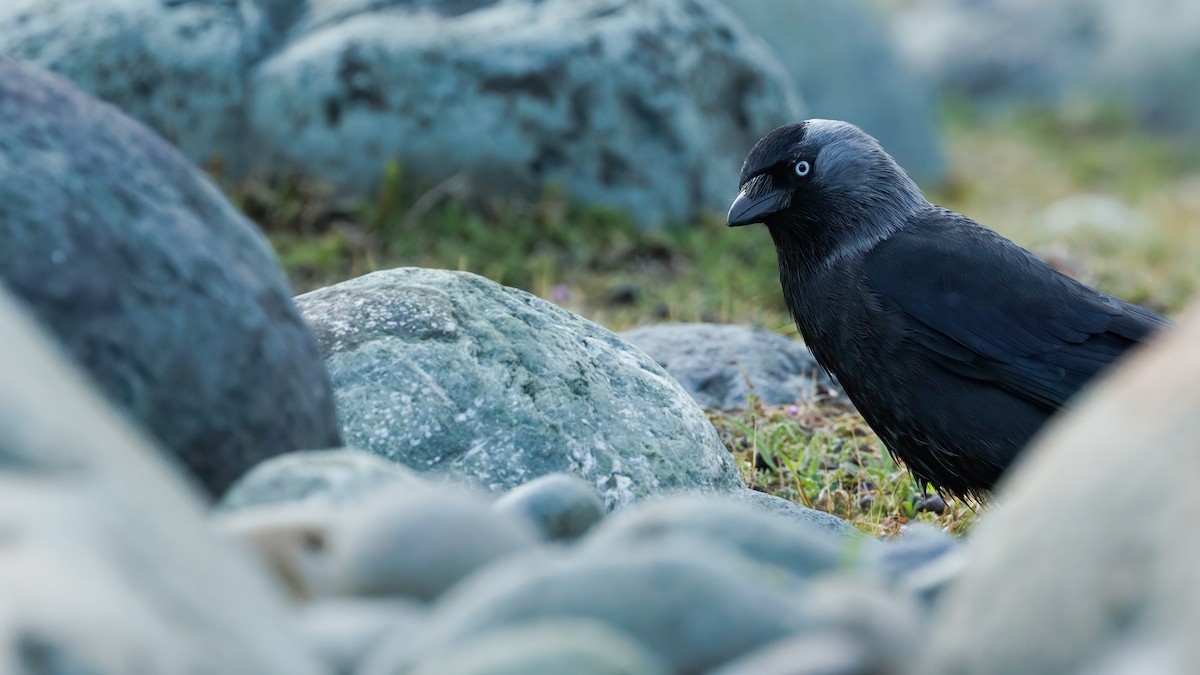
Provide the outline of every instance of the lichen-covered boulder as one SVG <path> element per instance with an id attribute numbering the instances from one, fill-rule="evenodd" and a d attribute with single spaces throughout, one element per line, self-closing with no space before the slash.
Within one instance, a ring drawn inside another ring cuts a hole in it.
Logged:
<path id="1" fill-rule="evenodd" d="M 217 159 L 231 163 L 245 159 L 239 145 L 246 141 L 243 110 L 247 97 L 247 74 L 266 49 L 271 29 L 259 2 L 251 0 L 92 0 L 83 3 L 66 0 L 6 0 L 0 4 L 0 54 L 28 60 L 64 76 L 85 91 L 116 106 L 151 127 L 197 163 Z"/>
<path id="2" fill-rule="evenodd" d="M 471 12 L 431 12 L 394 3 L 382 10 L 376 2 L 320 19 L 310 16 L 299 35 L 255 70 L 248 126 L 268 149 L 262 157 L 274 169 L 316 170 L 359 194 L 373 188 L 386 161 L 397 157 L 407 172 L 431 181 L 466 172 L 479 189 L 534 193 L 546 184 L 560 184 L 581 200 L 613 206 L 648 224 L 686 220 L 702 208 L 724 210 L 744 154 L 764 132 L 800 117 L 800 109 L 780 65 L 720 7 L 698 0 L 525 0 L 487 3 Z"/>
<path id="3" fill-rule="evenodd" d="M 506 490 L 548 473 L 572 472 L 596 487 L 609 509 L 651 495 L 674 490 L 729 490 L 742 487 L 738 471 L 705 415 L 674 380 L 644 354 L 601 327 L 531 295 L 467 273 L 405 267 L 372 274 L 297 297 L 297 303 L 316 334 L 332 376 L 342 429 L 349 443 L 422 471 L 452 476 L 494 491 Z"/>
<path id="4" fill-rule="evenodd" d="M 758 138 L 776 126 L 802 118 L 802 108 L 785 71 L 766 47 L 712 0 L 444 0 L 257 2 L 250 0 L 91 0 L 86 3 L 15 0 L 0 4 L 0 51 L 51 68 L 151 125 L 201 165 L 217 164 L 231 177 L 254 173 L 297 173 L 336 182 L 347 195 L 373 195 L 390 160 L 399 161 L 405 177 L 427 184 L 465 173 L 484 195 L 537 194 L 548 185 L 563 187 L 576 199 L 615 207 L 647 225 L 685 221 L 705 209 L 723 210 L 744 155 Z"/>
<path id="5" fill-rule="evenodd" d="M 290 288 L 265 237 L 181 155 L 143 125 L 30 64 L 0 57 L 0 277 L 97 383 L 106 396 L 149 430 L 191 469 L 207 489 L 217 494 L 257 461 L 286 451 L 340 446 L 330 385 L 314 340 L 292 303 Z"/>

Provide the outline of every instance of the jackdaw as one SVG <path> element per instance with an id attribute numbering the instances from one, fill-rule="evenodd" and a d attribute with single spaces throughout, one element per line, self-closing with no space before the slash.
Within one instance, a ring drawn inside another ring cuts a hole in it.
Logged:
<path id="1" fill-rule="evenodd" d="M 776 245 L 782 291 L 795 322 L 817 361 L 839 380 L 846 393 L 895 458 L 905 463 L 920 485 L 968 500 L 984 499 L 1030 437 L 1091 378 L 1167 322 L 1155 313 L 1102 293 L 1065 276 L 1004 237 L 962 215 L 928 203 L 919 188 L 871 136 L 847 122 L 815 119 L 778 128 L 755 144 L 742 168 L 739 193 L 728 214 L 727 225 L 765 224 Z"/>

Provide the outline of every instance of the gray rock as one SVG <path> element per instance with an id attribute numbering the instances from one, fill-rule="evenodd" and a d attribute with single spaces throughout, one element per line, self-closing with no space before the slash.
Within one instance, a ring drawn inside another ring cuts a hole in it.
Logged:
<path id="1" fill-rule="evenodd" d="M 729 498 L 710 496 L 680 496 L 659 501 L 644 503 L 616 514 L 598 527 L 583 543 L 588 550 L 611 551 L 672 548 L 698 539 L 709 545 L 727 546 L 757 562 L 787 570 L 802 579 L 839 569 L 861 546 L 870 545 L 859 538 L 843 538 L 824 530 L 778 514 L 768 513 Z"/>
<path id="2" fill-rule="evenodd" d="M 1119 0 L 1065 0 L 1050 3 L 1032 0 L 886 0 L 895 11 L 894 32 L 909 61 L 943 89 L 953 91 L 985 107 L 1030 102 L 1117 105 L 1149 127 L 1192 135 L 1200 128 L 1200 87 L 1196 87 L 1194 74 L 1200 63 L 1200 5 L 1178 0 L 1151 0 L 1134 4 Z"/>
<path id="3" fill-rule="evenodd" d="M 533 480 L 512 490 L 498 499 L 492 506 L 499 511 L 521 516 L 531 521 L 548 540 L 568 540 L 578 538 L 603 519 L 605 514 L 604 505 L 593 487 L 578 477 L 565 474 L 551 474 Z"/>
<path id="4" fill-rule="evenodd" d="M 597 488 L 608 508 L 667 491 L 686 489 L 729 490 L 741 488 L 740 474 L 707 418 L 673 379 L 650 359 L 603 328 L 522 291 L 506 288 L 472 274 L 413 268 L 375 273 L 301 296 L 296 301 L 316 333 L 333 380 L 342 428 L 348 442 L 420 471 L 452 476 L 495 492 L 510 489 L 542 475 L 559 472 L 573 473 Z"/>
<path id="5" fill-rule="evenodd" d="M 925 639 L 921 632 L 922 614 L 912 600 L 902 595 L 892 594 L 868 584 L 837 579 L 819 582 L 808 589 L 804 596 L 805 607 L 813 622 L 810 631 L 771 644 L 712 671 L 710 675 L 896 675 L 913 672 L 910 667 L 919 653 Z"/>
<path id="6" fill-rule="evenodd" d="M 960 545 L 931 560 L 925 564 L 908 571 L 897 579 L 899 587 L 921 602 L 928 608 L 934 607 L 945 593 L 956 584 L 971 563 L 970 548 Z"/>
<path id="7" fill-rule="evenodd" d="M 303 502 L 318 505 L 335 506 L 349 504 L 371 496 L 382 490 L 401 491 L 419 489 L 427 483 L 408 468 L 368 452 L 354 449 L 292 452 L 272 458 L 257 465 L 236 482 L 221 498 L 218 509 L 235 510 L 271 504 Z"/>
<path id="8" fill-rule="evenodd" d="M 290 289 L 265 238 L 182 156 L 138 123 L 29 64 L 0 57 L 0 278 L 33 312 L 110 398 L 163 442 L 215 494 L 258 461 L 288 450 L 340 445 L 330 385 L 314 341 L 292 303 Z M 49 3 L 67 13 L 65 4 Z"/>
<path id="9" fill-rule="evenodd" d="M 731 492 L 730 496 L 735 499 L 766 513 L 776 514 L 787 517 L 801 527 L 823 530 L 840 538 L 867 539 L 867 535 L 848 522 L 831 514 L 804 506 L 779 497 L 754 490 L 748 489 Z"/>
<path id="10" fill-rule="evenodd" d="M 724 211 L 744 154 L 765 131 L 803 116 L 790 82 L 770 53 L 722 8 L 704 0 L 517 0 L 493 3 L 469 12 L 433 12 L 404 7 L 412 3 L 356 3 L 355 10 L 302 18 L 289 43 L 255 68 L 248 126 L 265 147 L 260 157 L 268 170 L 318 171 L 352 193 L 371 194 L 387 161 L 395 157 L 408 172 L 431 182 L 464 173 L 476 191 L 535 194 L 549 183 L 564 186 L 578 200 L 612 206 L 649 225 L 689 220 L 702 208 Z"/>
<path id="11" fill-rule="evenodd" d="M 389 598 L 328 598 L 301 606 L 297 610 L 297 620 L 305 643 L 314 647 L 335 675 L 352 675 L 358 671 L 367 656 L 386 635 L 390 640 L 419 639 L 428 616 L 428 609 L 415 602 Z"/>
<path id="12" fill-rule="evenodd" d="M 141 673 L 317 674 L 323 672 L 299 640 L 278 593 L 265 574 L 207 530 L 199 495 L 116 411 L 107 406 L 82 375 L 64 361 L 46 334 L 0 289 L 0 469 L 0 598 L 0 671 L 7 673 L 84 673 L 102 675 Z"/>
<path id="13" fill-rule="evenodd" d="M 865 647 L 846 635 L 836 633 L 819 632 L 800 634 L 777 642 L 743 656 L 712 671 L 707 675 L 883 675 L 897 671 L 888 670 L 882 671 L 872 670 L 873 665 Z"/>
<path id="14" fill-rule="evenodd" d="M 311 504 L 288 504 L 284 503 L 237 510 L 218 510 L 209 521 L 214 531 L 237 543 L 260 560 L 297 599 L 308 599 L 327 594 L 331 585 L 331 576 L 329 556 L 331 532 L 335 527 L 334 513 L 330 509 L 315 507 Z"/>
<path id="15" fill-rule="evenodd" d="M 1001 485 L 993 508 L 975 529 L 967 546 L 973 558 L 941 601 L 928 672 L 1046 673 L 1097 670 L 1116 646 L 1139 653 L 1138 644 L 1176 664 L 1200 663 L 1200 644 L 1194 639 L 1200 628 L 1200 579 L 1195 570 L 1200 556 L 1200 534 L 1189 525 L 1200 511 L 1200 414 L 1200 391 L 1194 386 L 1200 374 L 1200 306 L 1195 306 L 1180 323 L 1122 363 L 1043 433 Z"/>
<path id="16" fill-rule="evenodd" d="M 557 618 L 553 620 L 527 622 L 494 630 L 426 658 L 413 671 L 414 675 L 585 675 L 666 675 L 670 672 L 663 663 L 630 638 L 594 620 Z"/>
<path id="17" fill-rule="evenodd" d="M 438 604 L 421 645 L 415 652 L 383 648 L 369 659 L 363 675 L 406 672 L 402 669 L 476 636 L 532 620 L 594 619 L 636 640 L 645 648 L 665 661 L 671 673 L 698 673 L 809 625 L 797 595 L 799 587 L 794 577 L 761 566 L 725 548 L 691 541 L 669 549 L 572 552 L 543 551 L 536 555 L 515 558 L 489 568 L 457 587 Z"/>
<path id="18" fill-rule="evenodd" d="M 331 536 L 331 585 L 335 592 L 356 595 L 397 595 L 423 600 L 432 600 L 473 572 L 513 553 L 533 547 L 540 540 L 535 528 L 525 520 L 492 510 L 484 500 L 475 498 L 464 491 L 448 489 L 409 495 L 384 495 L 340 516 L 341 521 Z"/>
<path id="19" fill-rule="evenodd" d="M 896 580 L 919 569 L 956 550 L 960 546 L 954 538 L 935 527 L 924 523 L 918 523 L 907 528 L 899 538 L 882 542 L 881 546 L 872 548 L 865 562 L 869 566 L 874 566 L 887 579 Z"/>
<path id="20" fill-rule="evenodd" d="M 301 3 L 194 0 L 99 0 L 83 3 L 13 0 L 0 6 L 0 52 L 27 58 L 63 74 L 153 126 L 199 164 L 219 163 L 229 175 L 294 172 L 336 182 L 345 195 L 372 196 L 390 160 L 398 160 L 408 178 L 428 184 L 463 175 L 476 191 L 490 195 L 537 194 L 548 185 L 564 186 L 576 199 L 618 208 L 647 225 L 690 219 L 703 209 L 723 210 L 742 159 L 755 140 L 773 128 L 804 116 L 790 80 L 765 46 L 719 6 L 707 0 L 527 0 L 453 2 L 446 0 L 311 0 Z"/>
<path id="21" fill-rule="evenodd" d="M 808 116 L 844 120 L 857 124 L 877 139 L 917 181 L 940 182 L 945 170 L 936 125 L 937 119 L 931 83 L 914 72 L 899 52 L 885 19 L 871 3 L 860 0 L 722 0 L 748 28 L 762 36 L 780 58 L 806 104 Z"/>
<path id="22" fill-rule="evenodd" d="M 747 394 L 754 393 L 766 404 L 787 404 L 823 396 L 844 396 L 816 361 L 803 343 L 766 330 L 742 326 L 698 323 L 694 324 L 662 324 L 643 327 L 622 333 L 622 337 L 647 353 L 675 378 L 701 407 L 707 409 L 725 409 L 745 407 Z"/>
<path id="23" fill-rule="evenodd" d="M 6 0 L 0 4 L 0 53 L 27 60 L 64 76 L 85 91 L 122 109 L 126 114 L 145 122 L 197 163 L 221 162 L 231 169 L 246 159 L 247 135 L 244 110 L 248 98 L 247 77 L 255 62 L 264 56 L 270 29 L 259 3 L 242 0 L 91 0 L 82 4 L 65 0 Z"/>

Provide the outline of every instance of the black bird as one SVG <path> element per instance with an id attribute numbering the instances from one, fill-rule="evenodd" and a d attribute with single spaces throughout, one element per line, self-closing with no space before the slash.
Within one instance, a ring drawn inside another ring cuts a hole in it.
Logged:
<path id="1" fill-rule="evenodd" d="M 778 128 L 754 145 L 742 168 L 739 194 L 728 213 L 728 226 L 765 223 L 776 245 L 782 289 L 793 318 L 817 361 L 836 377 L 872 429 L 921 484 L 961 498 L 983 500 L 1031 436 L 1091 378 L 1167 322 L 1155 313 L 1102 293 L 1065 276 L 1006 238 L 962 215 L 928 203 L 918 187 L 871 136 L 847 122 L 815 119 Z"/>

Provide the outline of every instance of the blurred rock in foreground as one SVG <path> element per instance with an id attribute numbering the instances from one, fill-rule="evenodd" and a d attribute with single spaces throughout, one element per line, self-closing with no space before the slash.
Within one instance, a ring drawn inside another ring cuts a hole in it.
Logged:
<path id="1" fill-rule="evenodd" d="M 144 426 L 189 467 L 208 490 L 217 494 L 257 461 L 289 450 L 339 446 L 331 389 L 313 337 L 295 309 L 288 284 L 265 237 L 229 203 L 205 177 L 151 130 L 33 65 L 0 57 L 0 277 L 94 379 L 108 398 Z"/>
<path id="2" fill-rule="evenodd" d="M 321 674 L 286 613 L 275 583 L 206 529 L 199 497 L 119 414 L 111 410 L 54 348 L 52 338 L 35 329 L 33 321 L 0 289 L 0 481 L 0 673 L 87 673 L 91 675 L 142 673 Z"/>
<path id="3" fill-rule="evenodd" d="M 979 524 L 969 545 L 973 560 L 940 609 L 931 672 L 1004 673 L 1089 672 L 1185 673 L 1200 663 L 1200 574 L 1200 537 L 1194 524 L 1200 509 L 1200 379 L 1200 307 L 1194 306 L 1189 318 L 1134 355 L 1080 399 L 1076 410 L 1057 420 L 1000 487 L 995 510 Z"/>

